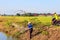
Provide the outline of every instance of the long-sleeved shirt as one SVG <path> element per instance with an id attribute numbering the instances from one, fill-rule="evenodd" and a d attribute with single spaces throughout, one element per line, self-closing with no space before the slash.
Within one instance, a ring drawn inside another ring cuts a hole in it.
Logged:
<path id="1" fill-rule="evenodd" d="M 56 14 L 54 14 L 54 16 L 56 19 L 57 21 L 58 19 L 58 15 Z"/>
<path id="2" fill-rule="evenodd" d="M 28 24 L 28 28 L 30 29 L 34 27 L 33 26 L 32 24 Z"/>

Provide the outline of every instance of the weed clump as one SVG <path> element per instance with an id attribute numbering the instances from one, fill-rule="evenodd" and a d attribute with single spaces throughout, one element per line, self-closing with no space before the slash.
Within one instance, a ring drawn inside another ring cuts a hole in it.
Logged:
<path id="1" fill-rule="evenodd" d="M 47 32 L 49 31 L 42 31 L 42 33 L 40 34 L 46 35 L 50 34 Z"/>

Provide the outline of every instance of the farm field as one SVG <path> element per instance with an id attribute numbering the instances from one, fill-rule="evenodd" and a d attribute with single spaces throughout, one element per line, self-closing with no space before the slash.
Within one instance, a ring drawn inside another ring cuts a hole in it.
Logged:
<path id="1" fill-rule="evenodd" d="M 17 22 L 29 21 L 34 20 L 32 22 L 36 20 L 38 23 L 38 21 L 44 24 L 50 23 L 51 25 L 52 16 L 38 16 L 34 17 L 36 16 L 32 17 L 28 17 L 24 16 L 25 17 L 19 16 L 0 16 L 0 21 L 3 21 L 4 23 L 8 22 L 12 22 L 10 23 L 14 22 L 18 23 Z"/>
<path id="2" fill-rule="evenodd" d="M 29 31 L 27 31 L 25 32 L 26 29 L 27 29 L 27 24 L 30 21 L 33 23 L 33 26 L 34 28 L 33 28 L 33 33 L 32 32 L 33 36 L 31 40 L 55 40 L 54 38 L 59 39 L 60 35 L 58 36 L 59 33 L 60 33 L 59 29 L 60 30 L 60 26 L 55 26 L 55 25 L 52 25 L 52 21 L 51 21 L 53 17 L 52 16 L 31 16 L 29 17 L 29 16 L 0 16 L 0 31 L 6 33 L 7 36 L 12 36 L 13 38 L 15 37 L 15 38 L 17 38 L 17 40 L 30 40 L 30 38 L 29 38 Z M 26 28 L 26 29 L 25 29 Z M 22 32 L 22 33 L 21 33 Z M 57 37 L 57 38 L 56 38 Z"/>

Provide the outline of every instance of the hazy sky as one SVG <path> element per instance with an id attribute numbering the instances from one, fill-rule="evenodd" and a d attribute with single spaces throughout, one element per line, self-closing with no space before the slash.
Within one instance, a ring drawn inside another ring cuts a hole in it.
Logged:
<path id="1" fill-rule="evenodd" d="M 55 12 L 60 13 L 60 0 L 0 0 L 0 13 L 12 14 L 16 12 L 15 11 L 19 10 L 23 10 L 27 12 L 37 12 L 40 13 L 38 12 L 43 13 L 45 12 L 46 14 L 47 12 L 54 13 Z"/>

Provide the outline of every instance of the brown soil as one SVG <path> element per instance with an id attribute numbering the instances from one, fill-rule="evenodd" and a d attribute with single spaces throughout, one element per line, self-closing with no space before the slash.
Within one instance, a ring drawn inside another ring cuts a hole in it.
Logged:
<path id="1" fill-rule="evenodd" d="M 33 33 L 32 34 L 32 38 L 30 39 L 29 32 L 30 31 L 27 31 L 24 33 L 18 36 L 17 35 L 18 40 L 56 40 L 60 40 L 60 27 L 51 27 L 46 30 L 44 31 L 48 31 L 49 34 L 48 35 L 44 35 L 39 32 L 39 31 L 34 29 Z M 2 25 L 0 25 L 0 31 L 4 32 L 10 35 L 12 35 L 18 31 L 19 31 L 16 27 L 15 29 L 13 28 L 6 28 Z"/>
<path id="2" fill-rule="evenodd" d="M 31 40 L 60 40 L 60 27 L 55 27 L 57 28 L 54 27 L 52 27 L 47 30 L 49 34 L 48 35 L 44 35 L 40 33 L 36 35 L 35 36 L 36 32 L 39 32 L 37 31 L 35 32 L 34 30 L 33 33 L 34 36 L 32 36 Z M 21 40 L 30 40 L 29 37 L 29 32 L 27 32 L 25 33 L 20 36 Z"/>

